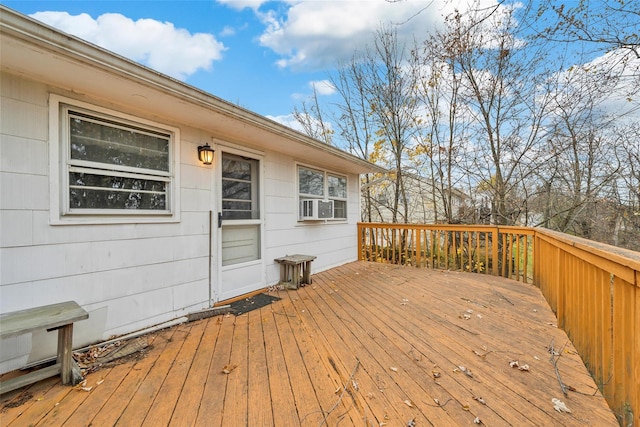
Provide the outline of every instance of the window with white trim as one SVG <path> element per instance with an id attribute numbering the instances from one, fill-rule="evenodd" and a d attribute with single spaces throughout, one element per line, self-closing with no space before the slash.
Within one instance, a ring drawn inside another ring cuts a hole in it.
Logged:
<path id="1" fill-rule="evenodd" d="M 131 120 L 62 103 L 60 108 L 61 156 L 62 169 L 61 174 L 61 211 L 63 215 L 166 215 L 173 213 L 172 190 L 174 177 L 172 152 L 175 136 L 173 131 Z"/>
<path id="2" fill-rule="evenodd" d="M 300 200 L 309 199 L 316 199 L 329 201 L 333 201 L 333 219 L 347 219 L 347 177 L 327 171 L 298 166 L 298 195 Z"/>

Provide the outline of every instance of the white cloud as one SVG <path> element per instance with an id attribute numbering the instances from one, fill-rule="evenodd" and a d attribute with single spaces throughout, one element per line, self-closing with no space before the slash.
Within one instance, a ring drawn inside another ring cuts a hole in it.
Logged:
<path id="1" fill-rule="evenodd" d="M 596 107 L 601 113 L 616 117 L 618 121 L 623 120 L 633 120 L 637 121 L 640 117 L 640 59 L 636 58 L 631 52 L 625 49 L 618 49 L 606 53 L 586 63 L 572 66 L 567 70 L 560 73 L 558 77 L 561 93 L 559 100 L 569 104 L 575 108 L 581 107 L 581 103 L 591 101 L 596 103 Z"/>
<path id="2" fill-rule="evenodd" d="M 350 59 L 356 49 L 361 48 L 371 42 L 373 33 L 382 25 L 396 25 L 399 36 L 408 44 L 413 43 L 414 38 L 420 42 L 432 30 L 443 25 L 444 17 L 453 12 L 455 8 L 465 10 L 468 6 L 466 1 L 434 0 L 430 1 L 420 0 L 391 1 L 381 0 L 358 1 L 354 0 L 304 0 L 288 2 L 289 6 L 283 14 L 283 8 L 263 11 L 253 9 L 266 27 L 259 40 L 262 45 L 271 49 L 282 57 L 276 62 L 280 67 L 307 68 L 319 69 L 334 66 L 337 61 Z M 497 6 L 497 0 L 483 0 L 480 7 Z"/>
<path id="3" fill-rule="evenodd" d="M 267 115 L 266 117 L 272 120 L 288 127 L 297 131 L 305 133 L 302 126 L 295 118 L 292 113 L 286 115 L 281 115 L 275 116 Z"/>
<path id="4" fill-rule="evenodd" d="M 309 82 L 309 86 L 311 89 L 315 89 L 316 94 L 319 96 L 326 96 L 334 94 L 336 90 L 335 86 L 328 80 L 324 80 L 314 81 Z"/>
<path id="5" fill-rule="evenodd" d="M 338 59 L 348 59 L 356 49 L 361 47 L 371 40 L 373 32 L 384 22 L 403 22 L 425 6 L 423 1 L 411 1 L 394 3 L 381 1 L 303 1 L 291 5 L 285 16 L 279 16 L 273 11 L 262 13 L 260 17 L 267 30 L 259 38 L 261 44 L 282 56 L 277 65 L 283 67 L 305 67 L 320 68 L 335 64 Z M 430 20 L 430 15 L 425 14 L 416 19 L 420 21 Z M 399 30 L 408 29 L 415 26 L 410 22 L 405 26 L 400 26 Z"/>
<path id="6" fill-rule="evenodd" d="M 227 37 L 235 35 L 237 33 L 236 29 L 230 26 L 225 26 L 221 32 L 218 34 L 222 37 Z"/>
<path id="7" fill-rule="evenodd" d="M 217 0 L 218 3 L 225 5 L 233 9 L 238 10 L 242 10 L 248 8 L 255 10 L 259 9 L 262 4 L 267 2 L 264 0 Z"/>
<path id="8" fill-rule="evenodd" d="M 185 29 L 175 28 L 172 23 L 148 19 L 133 20 L 120 14 L 112 13 L 104 14 L 95 19 L 87 14 L 71 15 L 65 12 L 36 12 L 32 17 L 54 27 L 98 45 L 164 73 L 181 80 L 202 69 L 207 70 L 211 69 L 213 61 L 221 59 L 222 53 L 226 49 L 222 43 L 217 41 L 213 35 L 205 33 L 192 34 Z"/>

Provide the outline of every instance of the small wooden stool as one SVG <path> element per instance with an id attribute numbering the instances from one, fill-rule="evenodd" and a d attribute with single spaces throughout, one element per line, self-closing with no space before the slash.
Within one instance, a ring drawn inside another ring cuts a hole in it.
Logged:
<path id="1" fill-rule="evenodd" d="M 303 255 L 297 254 L 274 259 L 274 261 L 280 263 L 280 280 L 279 285 L 283 285 L 288 289 L 298 289 L 299 286 L 312 283 L 311 274 L 311 262 L 317 258 L 316 256 Z"/>

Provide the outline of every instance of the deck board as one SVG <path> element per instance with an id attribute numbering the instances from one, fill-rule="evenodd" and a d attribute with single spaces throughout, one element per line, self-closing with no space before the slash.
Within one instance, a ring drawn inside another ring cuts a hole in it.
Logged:
<path id="1" fill-rule="evenodd" d="M 264 334 L 262 325 L 270 314 L 266 309 L 259 309 L 249 313 L 250 317 L 248 335 L 248 390 L 247 395 L 252 397 L 248 399 L 248 420 L 247 425 L 254 426 L 273 426 L 273 414 L 271 404 L 271 392 L 269 386 L 269 375 L 268 364 L 266 354 Z M 260 396 L 260 399 L 256 399 L 252 396 Z"/>
<path id="2" fill-rule="evenodd" d="M 145 357 L 91 373 L 86 377 L 90 392 L 62 386 L 56 377 L 1 396 L 0 424 L 4 426 L 113 425 L 291 426 L 306 425 L 405 426 L 412 418 L 418 426 L 472 425 L 476 416 L 484 425 L 499 426 L 515 425 L 614 426 L 618 425 L 565 333 L 554 325 L 556 320 L 537 287 L 491 276 L 429 270 L 361 262 L 355 262 L 314 275 L 314 284 L 295 290 L 273 292 L 282 300 L 240 316 L 219 316 L 187 323 L 148 336 L 153 345 Z M 560 353 L 558 364 L 561 380 L 575 390 L 563 395 L 547 349 L 552 344 Z M 550 399 L 559 398 L 572 410 L 571 414 L 556 412 Z M 509 367 L 510 360 L 529 365 L 528 373 Z M 32 397 L 16 407 L 5 406 L 29 392 Z M 226 365 L 237 365 L 229 374 L 221 372 Z M 471 376 L 461 371 L 460 365 L 473 372 Z"/>
<path id="3" fill-rule="evenodd" d="M 220 327 L 215 345 L 215 350 L 211 362 L 208 374 L 199 380 L 204 384 L 204 388 L 197 412 L 196 425 L 205 426 L 221 424 L 228 381 L 228 375 L 223 372 L 223 369 L 230 364 L 230 356 L 233 342 L 235 326 L 235 318 L 229 316 L 224 317 L 217 317 L 216 322 Z M 180 425 L 181 418 L 175 415 L 174 420 L 175 425 Z M 202 339 L 207 340 L 209 339 L 206 335 Z"/>

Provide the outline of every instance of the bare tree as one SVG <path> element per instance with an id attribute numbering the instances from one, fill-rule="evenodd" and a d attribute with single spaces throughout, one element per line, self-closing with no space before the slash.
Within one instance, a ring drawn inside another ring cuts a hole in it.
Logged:
<path id="1" fill-rule="evenodd" d="M 470 195 L 475 205 L 468 209 L 470 221 L 504 224 L 542 225 L 590 238 L 633 247 L 633 241 L 640 241 L 640 148 L 638 144 L 640 129 L 631 118 L 640 111 L 640 62 L 637 27 L 640 5 L 622 0 L 603 0 L 604 8 L 596 11 L 589 0 L 564 5 L 559 0 L 527 1 L 515 4 L 499 1 L 487 8 L 478 0 L 464 13 L 457 11 L 447 18 L 445 27 L 408 52 L 393 28 L 379 28 L 370 47 L 356 54 L 331 79 L 340 98 L 330 118 L 334 124 L 317 126 L 328 117 L 321 111 L 317 96 L 297 113 L 300 121 L 307 120 L 307 132 L 324 140 L 330 128 L 338 130 L 332 136 L 353 153 L 389 168 L 387 176 L 366 176 L 363 219 L 410 222 L 415 196 L 432 200 L 435 221 L 455 222 L 460 219 L 453 199 L 460 196 L 459 189 Z"/>
<path id="2" fill-rule="evenodd" d="M 570 2 L 555 0 L 547 0 L 539 3 L 538 16 L 547 16 L 550 21 L 545 28 L 540 28 L 539 35 L 554 41 L 564 43 L 584 42 L 590 44 L 593 49 L 602 50 L 625 50 L 636 58 L 640 60 L 640 34 L 638 30 L 638 22 L 640 22 L 640 5 L 637 1 L 619 0 L 606 0 L 598 1 L 582 0 Z"/>
<path id="3" fill-rule="evenodd" d="M 613 238 L 609 243 L 635 250 L 640 252 L 640 128 L 640 123 L 633 122 L 616 128 L 615 137 L 617 157 L 621 167 L 619 177 L 615 182 L 615 192 L 614 196 L 618 206 L 615 227 L 609 235 Z"/>
<path id="4" fill-rule="evenodd" d="M 317 90 L 314 84 L 313 86 L 313 93 L 309 100 L 305 101 L 302 101 L 300 108 L 296 107 L 294 108 L 293 115 L 296 120 L 303 128 L 304 133 L 329 145 L 332 145 L 332 140 L 333 132 L 330 127 L 329 122 L 325 120 L 323 111 L 318 100 Z"/>
<path id="5" fill-rule="evenodd" d="M 370 109 L 365 84 L 365 68 L 356 54 L 349 62 L 340 65 L 336 74 L 331 77 L 331 81 L 341 99 L 339 103 L 335 105 L 337 113 L 334 117 L 339 136 L 343 142 L 343 148 L 364 159 L 376 162 L 373 148 L 375 125 L 370 113 Z M 364 182 L 362 186 L 363 196 L 363 209 L 361 215 L 362 219 L 369 222 L 374 221 L 374 211 L 376 207 L 372 192 L 372 187 L 381 177 L 367 173 L 363 178 Z"/>
<path id="6" fill-rule="evenodd" d="M 405 186 L 404 170 L 407 153 L 416 135 L 415 120 L 418 106 L 415 94 L 416 82 L 416 74 L 407 60 L 405 46 L 400 45 L 396 30 L 383 27 L 376 32 L 373 48 L 368 49 L 362 60 L 365 71 L 364 84 L 371 114 L 376 122 L 376 134 L 379 148 L 390 153 L 388 161 L 395 177 L 394 181 L 391 217 L 392 222 L 408 222 L 409 203 Z"/>
<path id="7" fill-rule="evenodd" d="M 540 160 L 538 146 L 549 102 L 543 82 L 548 71 L 545 67 L 546 56 L 541 46 L 537 47 L 524 41 L 517 32 L 519 27 L 511 9 L 506 8 L 489 20 L 476 15 L 476 9 L 469 15 L 453 14 L 448 21 L 448 33 L 444 47 L 454 60 L 454 68 L 463 76 L 460 94 L 465 111 L 474 120 L 470 134 L 475 153 L 467 153 L 468 173 L 475 176 L 478 189 L 488 194 L 491 200 L 493 222 L 500 224 L 513 224 L 517 222 L 522 212 L 518 191 L 537 167 Z M 480 26 L 475 24 L 482 20 L 486 25 Z"/>
<path id="8" fill-rule="evenodd" d="M 457 223 L 462 219 L 454 209 L 454 194 L 459 193 L 456 188 L 462 185 L 464 175 L 458 163 L 458 157 L 465 153 L 469 120 L 462 113 L 460 92 L 462 84 L 462 75 L 456 72 L 456 58 L 443 48 L 446 44 L 447 34 L 437 32 L 425 41 L 423 48 L 414 50 L 413 54 L 419 78 L 418 95 L 424 111 L 418 127 L 423 131 L 416 154 L 425 157 L 425 172 L 431 179 L 432 200 L 442 202 L 433 204 L 435 222 Z"/>

